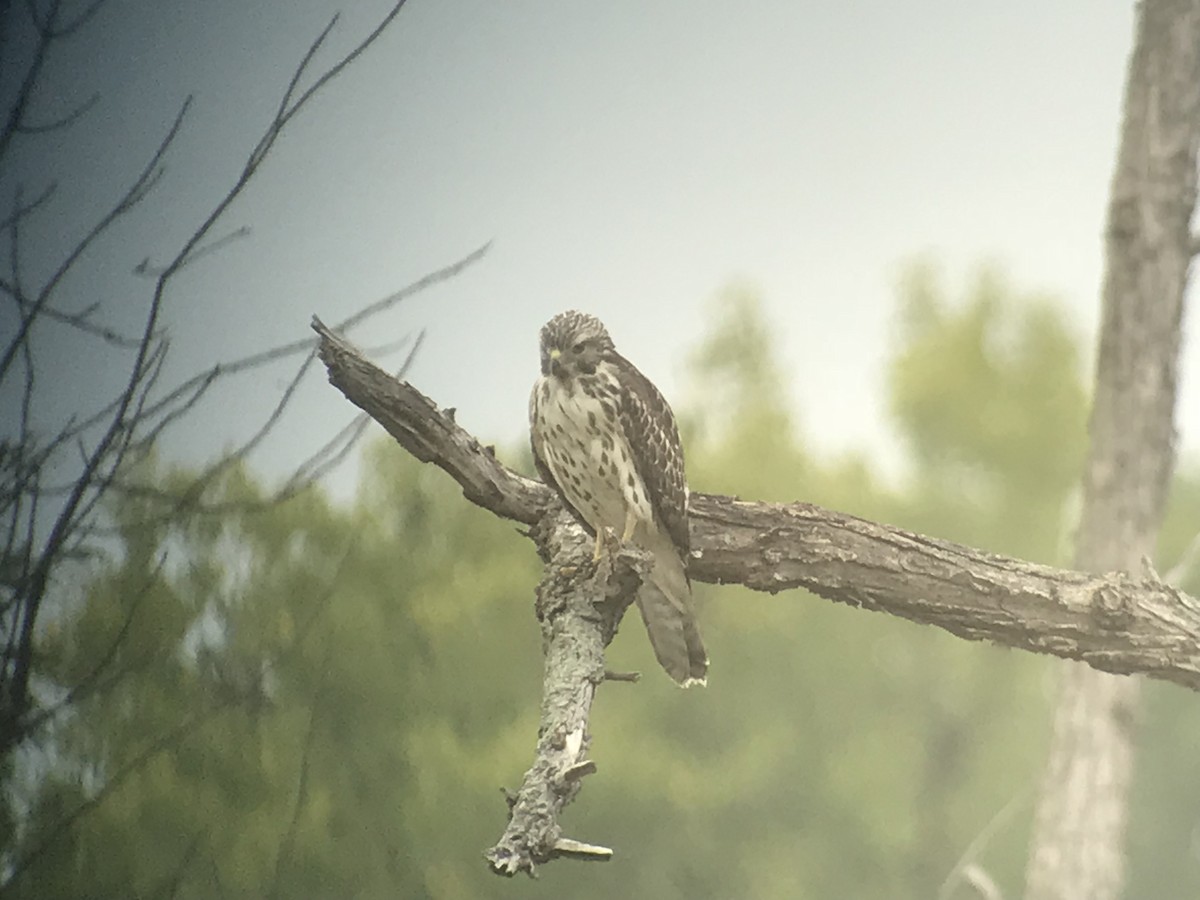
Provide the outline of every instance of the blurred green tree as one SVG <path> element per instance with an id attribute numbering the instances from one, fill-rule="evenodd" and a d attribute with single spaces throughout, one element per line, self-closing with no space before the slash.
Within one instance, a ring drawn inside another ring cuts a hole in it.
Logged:
<path id="1" fill-rule="evenodd" d="M 366 453 L 356 501 L 338 506 L 312 489 L 275 508 L 261 505 L 265 490 L 243 470 L 230 471 L 204 498 L 220 515 L 192 512 L 167 522 L 134 492 L 115 507 L 120 555 L 90 581 L 85 602 L 56 619 L 45 650 L 56 685 L 80 685 L 71 713 L 55 723 L 33 769 L 39 780 L 12 837 L 6 897 L 501 897 L 513 889 L 488 873 L 479 855 L 504 827 L 499 785 L 514 784 L 531 756 L 541 656 L 529 612 L 539 566 L 531 547 L 508 525 L 466 502 L 448 478 L 381 441 Z M 601 690 L 592 721 L 599 771 L 566 819 L 574 836 L 615 846 L 618 859 L 605 867 L 549 866 L 521 894 L 537 897 L 968 897 L 968 888 L 947 878 L 976 836 L 987 835 L 972 855 L 1002 886 L 1019 886 L 1047 716 L 1043 660 L 800 595 L 767 596 L 732 587 L 697 587 L 714 666 L 707 690 L 681 692 L 660 677 Z M 1084 440 L 1085 402 L 1078 340 L 1053 302 L 1016 292 L 994 273 L 983 272 L 960 299 L 949 299 L 930 266 L 915 266 L 904 278 L 889 383 L 894 426 L 911 468 L 903 488 L 886 489 L 862 456 L 820 460 L 807 446 L 791 415 L 786 372 L 759 296 L 745 286 L 721 293 L 689 371 L 699 402 L 680 410 L 694 488 L 771 499 L 803 499 L 992 549 L 1049 561 L 1058 559 Z M 1137 795 L 1131 896 L 1169 896 L 1171 884 L 1200 885 L 1188 846 L 1200 795 L 1172 779 L 1200 725 L 1189 693 L 1164 686 L 1151 704 L 1152 754 Z M 1180 556 L 1200 519 L 1200 487 L 1181 481 L 1163 543 L 1164 560 Z M 657 671 L 635 616 L 610 650 L 613 667 Z M 148 493 L 181 491 L 189 479 L 149 464 L 135 475 Z"/>
<path id="2" fill-rule="evenodd" d="M 359 499 L 350 509 L 338 510 L 312 489 L 279 506 L 256 509 L 264 494 L 242 471 L 232 472 L 204 499 L 230 512 L 155 524 L 128 498 L 118 506 L 122 559 L 95 579 L 77 616 L 59 623 L 49 648 L 61 684 L 82 683 L 105 654 L 120 653 L 115 682 L 91 687 L 74 714 L 55 730 L 46 771 L 5 892 L 16 897 L 257 897 L 436 896 L 462 872 L 478 868 L 478 851 L 502 824 L 502 804 L 495 791 L 518 764 L 520 742 L 536 727 L 536 713 L 523 701 L 537 692 L 539 665 L 536 632 L 518 612 L 536 576 L 536 559 L 526 542 L 488 514 L 466 504 L 440 474 L 379 444 L 369 454 Z M 177 477 L 145 474 L 147 489 L 170 491 Z M 512 749 L 496 754 L 496 740 Z"/>

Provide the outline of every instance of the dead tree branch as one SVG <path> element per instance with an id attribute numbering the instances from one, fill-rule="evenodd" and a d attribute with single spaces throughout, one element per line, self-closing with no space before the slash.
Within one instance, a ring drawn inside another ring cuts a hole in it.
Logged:
<path id="1" fill-rule="evenodd" d="M 526 773 L 519 791 L 509 797 L 510 820 L 503 836 L 485 855 L 494 872 L 510 876 L 522 871 L 533 874 L 536 864 L 561 856 L 599 860 L 611 858 L 612 850 L 562 837 L 557 814 L 578 794 L 581 778 L 596 771 L 595 764 L 586 758 L 590 740 L 588 721 L 596 686 L 605 679 L 604 652 L 649 563 L 645 556 L 629 549 L 596 565 L 592 559 L 592 540 L 566 511 L 558 506 L 554 514 L 543 517 L 530 532 L 547 567 L 537 591 L 536 614 L 541 624 L 544 653 L 543 702 L 534 764 Z"/>
<path id="2" fill-rule="evenodd" d="M 802 503 L 774 504 L 693 492 L 690 511 L 692 556 L 688 569 L 694 581 L 735 584 L 770 593 L 801 587 L 827 599 L 936 626 L 962 637 L 1085 662 L 1105 672 L 1146 674 L 1200 691 L 1200 601 L 1161 581 L 1121 573 L 1095 575 L 1022 561 Z M 564 537 L 544 538 L 565 526 L 556 496 L 543 484 L 513 471 L 423 394 L 370 363 L 333 331 L 315 318 L 312 326 L 320 336 L 319 352 L 333 385 L 380 424 L 417 459 L 438 465 L 460 484 L 467 499 L 497 515 L 534 526 L 530 533 L 548 561 L 547 580 L 565 563 L 552 548 L 569 544 Z M 544 854 L 555 828 L 545 824 L 517 839 L 512 821 L 504 839 L 488 856 L 497 871 L 516 871 L 508 847 L 523 846 Z M 609 642 L 599 616 L 592 614 L 585 631 L 573 631 L 577 657 Z M 563 683 L 553 672 L 558 651 L 548 642 L 546 685 Z M 596 584 L 588 581 L 570 602 L 583 598 L 599 596 Z M 548 736 L 544 726 L 539 746 L 539 765 L 547 765 L 541 746 Z M 530 865 L 552 855 L 529 854 Z M 603 678 L 602 656 L 592 682 Z M 556 782 L 538 775 L 542 785 Z M 546 583 L 539 590 L 539 610 Z"/>
<path id="3" fill-rule="evenodd" d="M 1145 674 L 1200 691 L 1200 602 L 1169 584 L 1121 573 L 1094 575 L 1019 560 L 803 503 L 776 504 L 694 492 L 691 497 L 691 578 L 702 583 L 739 584 L 771 594 L 800 587 L 827 599 L 937 626 L 958 636 L 1086 662 L 1102 671 Z M 380 424 L 415 458 L 438 465 L 461 485 L 466 498 L 502 517 L 533 525 L 557 502 L 550 488 L 513 471 L 409 383 L 398 381 L 356 353 L 351 346 L 315 319 L 314 328 L 321 336 L 320 352 L 333 385 Z"/>

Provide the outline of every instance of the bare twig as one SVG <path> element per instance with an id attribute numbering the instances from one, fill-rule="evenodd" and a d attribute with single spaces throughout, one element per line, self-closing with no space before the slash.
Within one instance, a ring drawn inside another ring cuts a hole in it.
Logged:
<path id="1" fill-rule="evenodd" d="M 970 864 L 963 872 L 964 879 L 976 892 L 982 900 L 1003 900 L 1003 894 L 998 885 L 984 869 L 976 864 Z"/>
<path id="2" fill-rule="evenodd" d="M 93 0 L 84 9 L 79 12 L 73 20 L 63 23 L 57 22 L 57 15 L 50 21 L 51 35 L 55 39 L 70 36 L 89 21 L 103 6 L 108 0 Z"/>
<path id="3" fill-rule="evenodd" d="M 365 308 L 336 324 L 333 330 L 339 333 L 345 333 L 381 311 L 392 307 L 401 301 L 432 286 L 455 276 L 471 265 L 483 258 L 489 250 L 492 242 L 488 241 L 458 261 L 425 276 L 413 283 Z"/>
<path id="4" fill-rule="evenodd" d="M 182 105 L 170 127 L 146 165 L 130 187 L 111 209 L 106 213 L 65 257 L 40 290 L 31 307 L 24 312 L 19 328 L 0 361 L 0 379 L 2 379 L 19 347 L 27 340 L 29 331 L 42 308 L 47 305 L 56 287 L 91 245 L 115 223 L 134 208 L 148 195 L 162 175 L 161 162 L 177 136 L 192 102 L 190 95 Z M 156 308 L 153 308 L 147 320 L 156 321 Z M 14 243 L 17 231 L 13 226 L 12 230 Z M 17 257 L 15 242 L 12 259 Z"/>
<path id="5" fill-rule="evenodd" d="M 227 362 L 217 364 L 185 380 L 147 408 L 147 416 L 157 416 L 172 404 L 202 383 L 256 369 L 269 363 L 312 351 L 316 345 L 316 338 L 307 338 L 289 342 Z M 424 276 L 416 281 L 359 311 L 335 325 L 333 330 L 341 333 L 419 293 L 456 276 L 485 255 L 490 246 L 489 242 L 456 261 Z M 78 431 L 85 430 L 111 411 L 111 405 L 93 417 L 80 423 Z"/>
<path id="6" fill-rule="evenodd" d="M 1171 585 L 1180 586 L 1190 574 L 1200 555 L 1200 533 L 1197 533 L 1190 542 L 1175 565 L 1163 576 L 1162 580 Z"/>
<path id="7" fill-rule="evenodd" d="M 247 226 L 242 226 L 231 232 L 214 240 L 208 244 L 194 249 L 187 258 L 176 267 L 176 271 L 220 250 L 237 240 L 247 237 L 251 234 L 251 228 Z M 160 277 L 167 273 L 167 267 L 157 267 L 152 265 L 149 258 L 145 258 L 134 269 L 134 274 L 153 277 Z"/>
<path id="8" fill-rule="evenodd" d="M 106 326 L 94 324 L 90 321 L 88 312 L 68 314 L 46 304 L 39 310 L 40 314 L 50 320 L 69 326 L 98 338 L 111 346 L 122 349 L 136 349 L 140 343 L 137 338 L 126 335 Z"/>
<path id="9" fill-rule="evenodd" d="M 17 126 L 19 132 L 28 135 L 42 134 L 68 127 L 84 116 L 100 99 L 99 93 L 93 93 L 88 99 L 69 112 L 55 119 L 37 125 L 22 123 Z"/>
<path id="10" fill-rule="evenodd" d="M 166 552 L 160 552 L 156 561 L 139 587 L 132 594 L 122 622 L 116 633 L 94 663 L 89 666 L 89 671 L 67 690 L 66 695 L 57 702 L 41 710 L 35 715 L 30 716 L 24 724 L 27 733 L 34 732 L 104 686 L 110 686 L 115 679 L 102 680 L 110 668 L 125 640 L 146 597 L 150 596 L 152 589 L 166 562 Z M 117 672 L 116 679 L 123 673 Z"/>
<path id="11" fill-rule="evenodd" d="M 126 484 L 113 480 L 111 489 L 123 495 L 150 498 L 160 501 L 162 509 L 143 518 L 146 525 L 171 521 L 183 513 L 203 515 L 222 515 L 237 511 L 252 511 L 270 508 L 295 495 L 322 477 L 346 458 L 362 436 L 371 420 L 365 413 L 359 415 L 299 464 L 279 488 L 260 501 L 207 502 L 202 499 L 204 491 L 224 472 L 247 456 L 272 429 L 289 404 L 292 394 L 314 358 L 310 355 L 295 374 L 272 413 L 258 430 L 242 445 L 230 451 L 195 477 L 184 491 L 169 493 L 141 484 Z M 409 339 L 410 351 L 395 376 L 402 377 L 412 363 L 425 337 L 422 330 L 415 339 Z M 151 442 L 164 423 L 160 423 L 144 441 Z M 170 414 L 176 417 L 186 410 L 180 409 Z"/>
<path id="12" fill-rule="evenodd" d="M 0 233 L 2 233 L 49 201 L 57 189 L 57 182 L 50 182 L 35 199 L 26 203 L 21 203 L 19 196 L 15 199 L 12 212 L 6 217 L 0 220 Z"/>
<path id="13" fill-rule="evenodd" d="M 9 111 L 8 117 L 0 128 L 0 161 L 6 156 L 12 140 L 19 130 L 27 111 L 35 87 L 41 74 L 49 47 L 53 38 L 39 19 L 35 8 L 29 5 L 29 14 L 38 33 L 37 42 Z M 51 18 L 57 10 L 58 0 L 53 0 Z"/>
<path id="14" fill-rule="evenodd" d="M 971 841 L 951 870 L 938 891 L 937 900 L 949 900 L 959 879 L 966 880 L 974 886 L 969 873 L 974 869 L 978 869 L 975 860 L 999 830 L 1007 824 L 1016 810 L 1028 800 L 1031 792 L 1027 789 L 1016 794 L 1002 807 L 994 815 Z"/>

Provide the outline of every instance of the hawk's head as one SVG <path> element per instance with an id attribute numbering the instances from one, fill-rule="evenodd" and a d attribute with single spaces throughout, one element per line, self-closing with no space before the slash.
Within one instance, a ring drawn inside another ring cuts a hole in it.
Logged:
<path id="1" fill-rule="evenodd" d="M 598 364 L 614 351 L 613 343 L 603 324 L 593 316 L 573 310 L 556 315 L 541 328 L 540 339 L 541 367 L 542 374 L 568 379 L 580 374 L 593 374 Z"/>

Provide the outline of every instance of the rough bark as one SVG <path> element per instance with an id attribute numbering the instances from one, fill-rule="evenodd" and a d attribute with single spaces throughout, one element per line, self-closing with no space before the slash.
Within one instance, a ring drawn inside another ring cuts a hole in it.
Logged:
<path id="1" fill-rule="evenodd" d="M 1082 661 L 1109 672 L 1144 673 L 1200 691 L 1200 602 L 1145 572 L 1143 576 L 1084 574 L 1009 558 L 802 503 L 774 504 L 693 492 L 690 506 L 691 578 L 705 583 L 736 583 L 771 593 L 801 587 L 828 599 L 937 626 L 959 636 Z M 623 552 L 616 573 L 592 567 L 589 554 L 565 555 L 578 544 L 579 531 L 547 486 L 512 471 L 424 395 L 370 363 L 319 321 L 313 320 L 331 383 L 384 427 L 410 453 L 443 469 L 460 484 L 467 499 L 503 517 L 534 526 L 529 532 L 549 566 L 539 590 L 538 610 L 546 641 L 545 697 L 536 760 L 513 804 L 509 829 L 487 857 L 497 871 L 511 874 L 582 845 L 561 842 L 555 816 L 577 791 L 577 779 L 564 775 L 585 760 L 587 714 L 600 665 L 595 658 L 611 638 L 615 623 L 593 609 L 596 597 L 611 595 L 610 580 L 618 580 L 617 595 L 630 596 L 627 569 L 637 570 L 637 553 Z M 575 734 L 582 723 L 580 748 L 564 755 L 564 736 Z M 714 660 L 713 677 L 720 677 L 720 660 Z"/>
<path id="2" fill-rule="evenodd" d="M 610 849 L 563 837 L 557 820 L 559 811 L 577 795 L 582 777 L 596 772 L 596 765 L 586 757 L 591 738 L 587 726 L 595 689 L 605 678 L 604 651 L 649 565 L 649 560 L 635 551 L 625 550 L 615 560 L 610 554 L 598 566 L 592 559 L 593 542 L 578 523 L 562 509 L 541 519 L 530 532 L 547 567 L 537 591 L 536 614 L 542 628 L 544 661 L 543 700 L 534 764 L 526 773 L 518 793 L 509 796 L 509 823 L 499 841 L 484 854 L 494 872 L 511 876 L 522 870 L 532 874 L 536 865 L 559 856 L 604 861 L 612 856 Z"/>
<path id="3" fill-rule="evenodd" d="M 1106 240 L 1106 265 L 1089 457 L 1084 474 L 1082 515 L 1074 564 L 1082 571 L 1135 570 L 1155 547 L 1175 460 L 1173 423 L 1185 288 L 1194 242 L 1188 231 L 1196 199 L 1197 146 L 1200 141 L 1200 1 L 1150 0 L 1141 5 L 1127 83 L 1123 127 L 1111 192 Z M 1124 880 L 1124 839 L 1129 786 L 1133 768 L 1133 724 L 1140 682 L 1070 665 L 1062 673 L 1050 751 L 1036 813 L 1026 884 L 1026 900 L 1115 900 Z"/>

